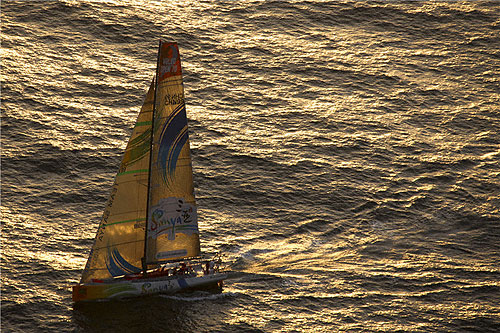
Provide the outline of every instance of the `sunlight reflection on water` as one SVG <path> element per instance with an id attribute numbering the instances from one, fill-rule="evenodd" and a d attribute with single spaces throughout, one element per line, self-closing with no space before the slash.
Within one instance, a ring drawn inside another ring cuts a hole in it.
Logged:
<path id="1" fill-rule="evenodd" d="M 55 1 L 47 2 L 2 2 L 2 324 L 6 330 L 118 330 L 127 329 L 160 330 L 153 309 L 174 329 L 218 331 L 432 330 L 455 331 L 495 331 L 499 315 L 494 296 L 498 291 L 498 225 L 500 210 L 498 179 L 498 67 L 496 3 L 436 3 L 290 2 L 259 1 L 237 4 L 230 2 L 90 1 Z M 223 295 L 193 295 L 101 304 L 71 311 L 69 285 L 78 280 L 124 148 L 154 71 L 157 39 L 177 40 L 181 51 L 203 250 L 210 254 L 221 253 L 234 276 L 227 282 Z"/>

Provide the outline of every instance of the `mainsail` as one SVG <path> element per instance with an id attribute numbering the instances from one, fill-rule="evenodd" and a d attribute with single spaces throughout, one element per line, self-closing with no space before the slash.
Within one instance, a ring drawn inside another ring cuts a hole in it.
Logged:
<path id="1" fill-rule="evenodd" d="M 101 279 L 141 272 L 142 259 L 149 265 L 155 265 L 163 261 L 195 256 L 200 252 L 199 238 L 187 125 L 180 59 L 177 43 L 160 42 L 157 75 L 148 92 L 127 147 L 100 224 L 93 247 L 81 279 L 82 284 L 93 279 Z"/>

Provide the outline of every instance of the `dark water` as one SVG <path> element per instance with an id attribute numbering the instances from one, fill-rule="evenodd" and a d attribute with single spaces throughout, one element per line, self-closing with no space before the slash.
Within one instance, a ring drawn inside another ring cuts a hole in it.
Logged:
<path id="1" fill-rule="evenodd" d="M 5 1 L 1 1 L 2 41 L 2 235 L 2 332 L 74 331 L 117 332 L 184 331 L 188 332 L 409 331 L 496 332 L 500 324 L 500 2 L 365 2 L 291 1 L 187 1 L 178 3 L 141 1 Z M 158 39 L 178 41 L 184 68 L 186 98 L 203 248 L 207 254 L 221 253 L 233 274 L 222 294 L 196 294 L 101 303 L 73 309 L 69 287 L 79 280 L 126 142 L 154 72 Z"/>

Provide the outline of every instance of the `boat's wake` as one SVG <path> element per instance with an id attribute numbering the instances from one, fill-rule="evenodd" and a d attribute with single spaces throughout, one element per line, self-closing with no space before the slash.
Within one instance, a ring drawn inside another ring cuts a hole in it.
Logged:
<path id="1" fill-rule="evenodd" d="M 230 297 L 237 297 L 239 293 L 229 292 L 215 294 L 209 293 L 205 293 L 197 292 L 192 294 L 178 295 L 168 295 L 160 294 L 159 297 L 164 298 L 170 299 L 178 301 L 195 302 L 209 300 L 216 300 L 225 298 Z"/>

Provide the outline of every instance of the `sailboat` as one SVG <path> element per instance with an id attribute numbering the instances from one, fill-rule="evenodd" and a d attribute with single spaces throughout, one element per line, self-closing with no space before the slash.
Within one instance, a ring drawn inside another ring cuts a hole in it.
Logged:
<path id="1" fill-rule="evenodd" d="M 159 41 L 156 74 L 148 91 L 127 146 L 100 223 L 93 246 L 79 283 L 73 286 L 72 298 L 74 302 L 130 297 L 163 293 L 170 294 L 189 289 L 222 288 L 222 281 L 227 278 L 226 274 L 219 271 L 220 260 L 205 260 L 200 257 L 200 243 L 194 189 L 180 58 L 177 43 Z"/>

